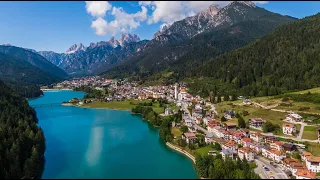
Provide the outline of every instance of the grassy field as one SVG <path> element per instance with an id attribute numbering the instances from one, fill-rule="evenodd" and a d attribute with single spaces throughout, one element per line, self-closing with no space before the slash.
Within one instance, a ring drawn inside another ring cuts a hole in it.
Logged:
<path id="1" fill-rule="evenodd" d="M 320 145 L 317 143 L 309 143 L 307 150 L 307 151 L 312 153 L 312 155 L 316 156 L 320 156 Z"/>
<path id="2" fill-rule="evenodd" d="M 195 150 L 195 152 L 200 154 L 201 155 L 207 155 L 210 150 L 215 150 L 213 148 L 208 145 L 203 147 L 202 147 Z"/>
<path id="3" fill-rule="evenodd" d="M 137 100 L 124 100 L 126 101 L 121 101 L 103 102 L 95 102 L 88 104 L 83 105 L 83 107 L 94 108 L 98 108 L 115 109 L 126 110 L 130 110 L 138 104 L 140 103 L 147 102 L 151 102 L 151 100 L 141 100 L 143 101 Z M 154 111 L 158 113 L 158 114 L 163 113 L 164 113 L 164 108 L 166 107 L 160 107 L 160 105 L 158 102 L 154 102 L 152 107 Z M 179 109 L 180 108 L 176 107 L 174 103 L 171 103 L 167 105 L 171 108 L 171 110 Z"/>
<path id="4" fill-rule="evenodd" d="M 319 127 L 310 126 L 306 126 L 305 125 L 304 130 L 302 137 L 304 139 L 316 140 L 318 138 L 318 134 L 317 130 Z"/>
<path id="5" fill-rule="evenodd" d="M 172 129 L 171 127 L 171 132 L 174 137 L 181 138 L 182 133 L 179 128 L 175 127 L 173 127 Z"/>
<path id="6" fill-rule="evenodd" d="M 217 112 L 219 113 L 219 117 L 220 119 L 223 114 L 224 110 L 233 110 L 237 113 L 242 114 L 243 111 L 246 111 L 250 114 L 242 117 L 246 120 L 244 121 L 248 121 L 249 118 L 259 117 L 263 119 L 271 122 L 275 124 L 279 124 L 281 126 L 283 123 L 283 121 L 282 121 L 285 117 L 286 113 L 279 112 L 263 109 L 261 108 L 248 105 L 241 105 L 243 104 L 238 102 L 240 101 L 235 101 L 233 102 L 223 102 L 216 105 Z M 231 120 L 228 121 L 233 122 L 237 123 L 237 120 L 235 119 Z"/>

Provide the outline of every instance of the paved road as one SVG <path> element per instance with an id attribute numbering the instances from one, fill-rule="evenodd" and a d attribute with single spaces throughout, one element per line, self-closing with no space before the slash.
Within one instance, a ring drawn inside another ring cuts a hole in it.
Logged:
<path id="1" fill-rule="evenodd" d="M 278 167 L 276 168 L 270 165 L 270 161 L 264 158 L 257 156 L 255 160 L 258 166 L 260 165 L 261 166 L 263 165 L 267 167 L 273 172 L 273 177 L 274 175 L 275 179 L 289 179 L 287 175 Z M 266 173 L 263 175 L 266 176 Z M 264 170 L 263 170 L 264 172 L 266 171 Z M 268 177 L 270 176 L 268 175 L 267 175 Z"/>
<path id="2" fill-rule="evenodd" d="M 182 109 L 186 112 L 187 112 L 189 118 L 192 119 L 193 126 L 197 129 L 198 129 L 205 133 L 206 134 L 210 133 L 206 130 L 206 129 L 202 127 L 197 124 L 196 123 L 194 119 L 192 117 L 188 109 L 188 107 L 185 102 L 180 103 L 182 104 Z"/>

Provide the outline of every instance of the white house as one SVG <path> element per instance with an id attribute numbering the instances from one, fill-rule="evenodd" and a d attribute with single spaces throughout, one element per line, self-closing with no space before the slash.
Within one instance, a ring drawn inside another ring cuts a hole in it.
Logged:
<path id="1" fill-rule="evenodd" d="M 230 149 L 224 149 L 219 153 L 221 154 L 223 159 L 224 159 L 225 161 L 226 157 L 231 157 L 229 158 L 234 159 L 234 152 Z"/>
<path id="2" fill-rule="evenodd" d="M 279 141 L 276 141 L 272 143 L 271 142 L 270 147 L 279 151 L 282 151 L 283 149 L 283 142 Z"/>
<path id="3" fill-rule="evenodd" d="M 191 127 L 192 125 L 192 120 L 189 118 L 184 118 L 184 122 L 186 126 Z"/>
<path id="4" fill-rule="evenodd" d="M 171 109 L 170 108 L 166 108 L 165 111 L 165 115 L 170 115 L 171 113 Z"/>
<path id="5" fill-rule="evenodd" d="M 281 151 L 274 149 L 270 149 L 262 148 L 262 155 L 267 158 L 279 163 L 282 159 L 286 157 L 285 154 L 284 155 Z"/>
<path id="6" fill-rule="evenodd" d="M 195 107 L 195 109 L 199 109 L 202 110 L 201 104 L 196 104 Z"/>
<path id="7" fill-rule="evenodd" d="M 211 117 L 207 116 L 204 118 L 203 117 L 203 121 L 205 125 L 208 125 L 208 121 L 213 120 Z"/>
<path id="8" fill-rule="evenodd" d="M 296 173 L 294 174 L 297 180 L 298 179 L 315 179 L 316 177 L 316 173 L 314 172 L 310 172 L 309 170 L 305 169 L 298 169 Z"/>
<path id="9" fill-rule="evenodd" d="M 249 127 L 252 128 L 258 129 L 261 130 L 263 125 L 265 122 L 263 119 L 259 118 L 250 118 L 248 122 L 249 122 Z"/>
<path id="10" fill-rule="evenodd" d="M 282 163 L 284 168 L 287 170 L 291 171 L 292 174 L 294 174 L 298 171 L 297 170 L 301 169 L 305 169 L 306 168 L 304 164 L 296 159 L 290 158 L 284 158 L 283 160 L 282 158 Z"/>
<path id="11" fill-rule="evenodd" d="M 208 144 L 215 142 L 214 139 L 214 134 L 212 133 L 208 133 L 207 135 L 206 133 L 205 139 L 205 143 Z"/>
<path id="12" fill-rule="evenodd" d="M 207 128 L 208 132 L 213 133 L 215 133 L 217 136 L 216 131 L 217 131 L 216 128 L 217 126 L 213 124 L 208 124 Z"/>
<path id="13" fill-rule="evenodd" d="M 244 148 L 239 148 L 238 151 L 238 155 L 241 160 L 243 160 L 245 157 L 247 161 L 254 161 L 254 154 L 252 150 L 248 147 L 242 147 Z"/>
<path id="14" fill-rule="evenodd" d="M 227 143 L 223 144 L 222 145 L 222 149 L 231 149 L 233 151 L 237 151 L 238 147 L 237 143 L 235 141 L 231 140 L 230 139 Z"/>
<path id="15" fill-rule="evenodd" d="M 307 157 L 306 160 L 306 165 L 308 170 L 312 172 L 320 172 L 320 157 L 310 156 L 311 157 Z"/>
<path id="16" fill-rule="evenodd" d="M 264 137 L 261 133 L 257 132 L 252 132 L 254 133 L 250 133 L 250 139 L 251 139 L 256 142 L 261 143 L 263 143 L 264 139 Z"/>
<path id="17" fill-rule="evenodd" d="M 190 144 L 188 143 L 195 143 L 197 139 L 196 135 L 193 133 L 183 133 L 182 136 L 182 140 L 183 138 L 186 142 L 186 143 Z"/>
<path id="18" fill-rule="evenodd" d="M 244 147 L 250 147 L 250 145 L 252 141 L 250 138 L 245 138 L 247 137 L 243 138 L 242 138 L 240 142 L 240 144 Z"/>
<path id="19" fill-rule="evenodd" d="M 306 152 L 306 151 L 302 153 L 301 158 L 303 161 L 306 161 L 308 157 L 311 157 L 313 155 L 309 152 Z"/>
<path id="20" fill-rule="evenodd" d="M 201 117 L 197 117 L 196 120 L 196 124 L 201 124 L 203 121 Z"/>
<path id="21" fill-rule="evenodd" d="M 296 133 L 296 125 L 295 124 L 285 123 L 282 125 L 283 130 L 283 134 L 290 135 L 292 135 Z"/>
<path id="22" fill-rule="evenodd" d="M 303 117 L 298 114 L 294 113 L 289 113 L 291 114 L 286 115 L 286 120 L 290 122 L 301 122 L 303 118 L 301 118 Z"/>

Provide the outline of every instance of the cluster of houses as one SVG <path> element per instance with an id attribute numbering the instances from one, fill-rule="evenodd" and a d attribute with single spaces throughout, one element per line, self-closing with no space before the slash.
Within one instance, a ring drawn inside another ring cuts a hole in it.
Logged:
<path id="1" fill-rule="evenodd" d="M 222 122 L 219 120 L 214 119 L 214 115 L 208 114 L 203 117 L 202 109 L 204 105 L 197 104 L 192 111 L 192 117 L 198 125 L 204 123 L 208 132 L 205 137 L 205 142 L 208 144 L 215 143 L 219 143 L 222 149 L 220 153 L 223 158 L 229 157 L 234 160 L 237 156 L 241 159 L 245 159 L 252 162 L 258 154 L 272 161 L 280 164 L 283 169 L 299 179 L 312 179 L 316 177 L 316 173 L 320 171 L 320 157 L 316 157 L 307 152 L 302 153 L 304 163 L 292 158 L 286 158 L 287 153 L 291 155 L 299 150 L 303 151 L 303 146 L 277 140 L 277 138 L 273 136 L 265 136 L 258 132 L 254 132 L 246 129 L 238 129 L 236 123 L 226 122 Z M 283 125 L 283 133 L 287 135 L 293 135 L 296 131 L 296 125 L 294 123 L 302 121 L 301 116 L 291 113 L 286 116 L 286 121 Z M 185 117 L 184 122 L 189 128 L 189 132 L 183 134 L 181 139 L 185 139 L 187 143 L 196 143 L 197 139 L 195 131 L 192 127 L 192 119 Z M 250 128 L 261 130 L 266 121 L 260 118 L 249 118 L 249 124 Z M 235 113 L 232 111 L 225 111 L 224 115 L 226 119 L 234 118 Z M 306 153 L 310 156 L 305 157 Z M 286 123 L 291 121 L 293 123 Z M 319 137 L 320 135 L 320 129 L 319 131 Z"/>
<path id="2" fill-rule="evenodd" d="M 68 88 L 72 89 L 76 87 L 87 86 L 96 87 L 94 88 L 100 89 L 106 87 L 111 84 L 112 80 L 106 79 L 102 77 L 96 76 L 89 76 L 91 77 L 87 77 L 75 78 L 71 80 L 66 80 L 60 83 L 57 83 L 56 87 L 59 88 Z"/>

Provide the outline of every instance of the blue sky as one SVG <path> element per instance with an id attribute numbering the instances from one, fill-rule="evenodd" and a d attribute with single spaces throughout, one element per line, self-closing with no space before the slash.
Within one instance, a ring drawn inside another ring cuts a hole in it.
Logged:
<path id="1" fill-rule="evenodd" d="M 142 39 L 151 39 L 156 31 L 160 29 L 160 25 L 165 23 L 169 24 L 186 16 L 191 15 L 208 6 L 206 1 L 198 4 L 193 3 L 186 6 L 179 4 L 185 2 L 171 2 L 170 4 L 151 2 L 138 3 L 137 1 L 125 2 L 107 2 L 101 6 L 94 6 L 88 11 L 88 4 L 85 2 L 53 2 L 32 2 L 0 2 L 0 15 L 1 19 L 0 24 L 0 44 L 9 43 L 16 46 L 31 48 L 37 50 L 51 50 L 57 52 L 63 52 L 73 44 L 83 43 L 87 47 L 91 42 L 106 41 L 114 34 L 117 39 L 122 31 L 137 34 Z M 255 4 L 258 6 L 274 12 L 299 18 L 316 14 L 320 11 L 320 2 L 307 1 L 277 2 L 264 2 Z M 96 21 L 95 28 L 91 27 L 92 23 Z M 225 2 L 215 2 L 218 4 L 224 5 Z M 142 6 L 146 8 L 146 13 L 143 11 Z M 100 33 L 97 28 L 100 28 Z M 104 10 L 106 12 L 101 14 Z"/>

